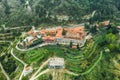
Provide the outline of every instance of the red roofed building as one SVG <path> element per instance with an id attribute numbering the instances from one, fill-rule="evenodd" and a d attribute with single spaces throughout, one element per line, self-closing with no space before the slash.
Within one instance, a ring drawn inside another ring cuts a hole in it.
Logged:
<path id="1" fill-rule="evenodd" d="M 31 34 L 34 33 L 34 30 L 32 29 L 25 34 L 29 35 Z"/>
<path id="2" fill-rule="evenodd" d="M 65 36 L 65 38 L 78 39 L 80 40 L 84 38 L 86 34 L 84 30 L 84 26 L 79 26 L 81 27 L 70 28 L 72 29 L 67 29 L 66 28 L 67 32 Z"/>
<path id="3" fill-rule="evenodd" d="M 44 42 L 49 42 L 47 43 L 51 42 L 49 43 L 56 42 L 60 43 L 63 44 L 61 43 L 65 44 L 69 44 L 70 41 L 71 43 L 71 41 L 76 44 L 80 44 L 84 41 L 81 40 L 84 40 L 86 35 L 86 32 L 84 30 L 84 26 L 78 26 L 80 27 L 65 28 L 60 27 L 58 28 L 53 28 L 43 29 L 39 31 L 38 31 L 33 28 L 28 32 L 26 34 L 30 35 L 23 41 L 27 42 L 27 45 L 29 45 L 33 43 L 33 41 L 39 39 L 37 38 L 42 38 Z M 63 34 L 63 29 L 65 32 L 65 34 Z"/>
<path id="4" fill-rule="evenodd" d="M 59 28 L 57 31 L 56 37 L 62 37 L 63 35 L 62 36 L 63 28 Z"/>
<path id="5" fill-rule="evenodd" d="M 43 41 L 46 42 L 54 42 L 55 41 L 55 37 L 47 36 L 45 37 L 43 37 Z"/>
<path id="6" fill-rule="evenodd" d="M 32 72 L 33 71 L 32 67 L 28 66 L 26 66 L 24 72 L 24 76 L 25 76 Z"/>
<path id="7" fill-rule="evenodd" d="M 77 49 L 77 46 L 72 46 L 72 49 Z"/>

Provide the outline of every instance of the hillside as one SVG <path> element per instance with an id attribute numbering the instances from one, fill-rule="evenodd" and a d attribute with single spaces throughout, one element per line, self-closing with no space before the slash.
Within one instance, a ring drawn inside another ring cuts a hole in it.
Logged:
<path id="1" fill-rule="evenodd" d="M 120 0 L 0 0 L 0 80 L 120 80 Z"/>
<path id="2" fill-rule="evenodd" d="M 0 23 L 1 25 L 4 24 L 7 26 L 13 26 L 33 25 L 37 26 L 43 24 L 43 23 L 48 24 L 55 24 L 55 25 L 59 23 L 59 24 L 74 23 L 79 23 L 84 21 L 82 18 L 83 16 L 91 14 L 94 11 L 96 11 L 96 13 L 93 18 L 91 18 L 87 21 L 93 22 L 106 20 L 108 19 L 115 20 L 119 21 L 120 15 L 119 16 L 120 10 L 120 1 L 118 0 L 58 0 L 60 1 L 54 0 L 1 0 L 0 3 Z M 62 21 L 60 21 L 58 20 L 59 16 L 66 16 L 69 18 L 66 20 L 64 20 L 64 17 Z"/>

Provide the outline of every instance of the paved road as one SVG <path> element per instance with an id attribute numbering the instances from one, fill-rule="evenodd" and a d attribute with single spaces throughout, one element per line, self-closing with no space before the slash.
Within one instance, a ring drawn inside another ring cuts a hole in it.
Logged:
<path id="1" fill-rule="evenodd" d="M 11 30 L 23 28 L 28 27 L 26 26 L 22 26 L 20 27 L 19 27 L 7 28 L 6 27 L 3 29 L 7 30 Z"/>
<path id="2" fill-rule="evenodd" d="M 95 17 L 94 16 L 96 12 L 96 11 L 95 9 L 92 13 L 91 17 Z"/>
<path id="3" fill-rule="evenodd" d="M 92 63 L 94 64 L 86 71 L 82 73 L 81 74 L 81 75 L 85 75 L 89 73 L 95 68 L 102 58 L 103 51 L 101 51 L 99 57 L 95 62 L 96 63 Z"/>
<path id="4" fill-rule="evenodd" d="M 48 45 L 55 45 L 55 43 L 43 43 L 41 44 L 28 49 L 21 49 L 18 47 L 19 41 L 17 45 L 16 44 L 16 49 L 20 51 L 27 51 L 32 50 L 36 48 L 41 47 Z"/>
<path id="5" fill-rule="evenodd" d="M 13 54 L 13 48 L 11 51 L 11 54 L 13 57 L 24 65 L 24 68 L 20 76 L 19 80 L 23 80 L 22 79 L 24 73 L 25 67 L 28 65 L 26 63 L 17 57 Z"/>
<path id="6" fill-rule="evenodd" d="M 31 80 L 35 80 L 42 75 L 47 73 L 52 72 L 53 73 L 54 72 L 55 74 L 56 70 L 57 69 L 49 69 L 49 68 L 45 70 L 41 71 L 48 63 L 49 65 L 49 62 L 51 58 L 50 58 L 42 64 L 38 70 L 34 73 L 30 79 Z M 66 73 L 70 75 L 78 76 L 80 74 L 76 74 L 66 69 L 61 69 L 57 71 L 59 72 L 57 73 L 62 73 L 62 72 Z M 60 77 L 62 76 L 57 76 Z M 53 77 L 55 77 L 54 75 Z"/>
<path id="7" fill-rule="evenodd" d="M 2 64 L 0 62 L 0 66 L 2 71 L 5 76 L 6 76 L 7 80 L 11 80 L 10 79 L 8 75 L 3 68 Z"/>
<path id="8" fill-rule="evenodd" d="M 22 76 L 23 77 L 26 65 L 25 64 L 22 72 L 19 78 L 19 80 L 22 80 Z"/>
<path id="9" fill-rule="evenodd" d="M 50 59 L 50 58 L 42 64 L 38 70 L 34 73 L 30 79 L 30 80 L 34 80 L 35 77 L 45 66 L 46 65 L 49 63 Z"/>
<path id="10" fill-rule="evenodd" d="M 28 65 L 26 63 L 17 57 L 13 54 L 13 48 L 11 51 L 11 54 L 13 57 L 24 65 Z"/>

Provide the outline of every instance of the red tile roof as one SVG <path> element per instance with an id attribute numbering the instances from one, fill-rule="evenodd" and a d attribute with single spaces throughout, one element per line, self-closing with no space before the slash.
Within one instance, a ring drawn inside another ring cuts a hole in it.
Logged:
<path id="1" fill-rule="evenodd" d="M 77 46 L 72 46 L 73 49 L 77 49 Z"/>
<path id="2" fill-rule="evenodd" d="M 34 31 L 32 28 L 30 31 L 25 34 L 28 34 L 29 35 L 33 33 Z"/>
<path id="3" fill-rule="evenodd" d="M 60 37 L 58 38 L 63 37 L 74 39 L 80 39 L 80 40 L 84 38 L 86 34 L 86 32 L 84 30 L 84 26 L 78 26 L 80 27 L 67 28 L 63 28 L 61 27 L 57 29 L 53 30 L 48 30 L 42 29 L 42 30 L 38 32 L 34 32 L 34 30 L 32 29 L 28 32 L 26 33 L 29 34 L 30 34 L 35 37 L 36 36 L 40 33 L 41 34 L 47 35 L 43 37 L 43 40 L 46 41 L 55 41 L 56 39 L 56 38 Z M 62 35 L 63 31 L 63 29 L 66 30 L 66 35 L 64 36 Z M 33 40 L 29 42 L 28 41 L 27 45 L 31 44 L 34 40 Z M 49 36 L 49 34 L 50 34 L 50 35 Z"/>
<path id="4" fill-rule="evenodd" d="M 33 39 L 26 44 L 26 46 L 27 46 L 33 43 L 33 41 L 37 40 L 37 38 L 35 38 Z"/>
<path id="5" fill-rule="evenodd" d="M 40 32 L 35 32 L 32 28 L 31 30 L 26 33 L 26 34 L 34 36 L 34 37 L 38 35 L 39 33 Z"/>
<path id="6" fill-rule="evenodd" d="M 72 38 L 75 39 L 73 38 L 78 39 L 83 39 L 84 38 L 86 34 L 84 30 L 84 26 L 79 26 L 81 27 L 78 27 L 66 29 L 64 30 L 67 30 L 66 36 L 64 37 L 68 38 Z"/>
<path id="7" fill-rule="evenodd" d="M 63 35 L 62 36 L 63 28 L 59 28 L 57 31 L 56 37 L 62 37 Z"/>
<path id="8" fill-rule="evenodd" d="M 30 69 L 30 67 L 28 66 L 24 68 L 26 69 L 24 70 L 29 71 Z"/>
<path id="9" fill-rule="evenodd" d="M 54 42 L 55 38 L 56 37 L 47 36 L 42 38 L 44 39 L 42 40 L 53 40 Z"/>

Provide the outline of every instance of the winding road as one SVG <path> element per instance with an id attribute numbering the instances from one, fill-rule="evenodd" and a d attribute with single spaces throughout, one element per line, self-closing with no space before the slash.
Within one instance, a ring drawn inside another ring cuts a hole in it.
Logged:
<path id="1" fill-rule="evenodd" d="M 21 60 L 13 54 L 13 48 L 11 51 L 11 54 L 13 57 L 24 65 L 28 65 L 23 61 Z"/>
<path id="2" fill-rule="evenodd" d="M 55 45 L 57 43 L 43 43 L 33 47 L 28 49 L 21 49 L 18 47 L 19 41 L 16 46 L 16 49 L 20 51 L 27 51 L 32 50 L 36 48 L 41 47 L 48 45 Z"/>
<path id="3" fill-rule="evenodd" d="M 7 80 L 10 80 L 10 78 L 3 68 L 2 64 L 1 63 L 0 61 L 0 67 L 4 75 L 6 76 Z"/>
<path id="4" fill-rule="evenodd" d="M 22 79 L 24 73 L 25 67 L 28 65 L 26 63 L 14 55 L 13 51 L 13 47 L 11 50 L 11 54 L 17 61 L 21 62 L 24 66 L 24 68 L 20 76 L 19 80 L 23 80 Z"/>

